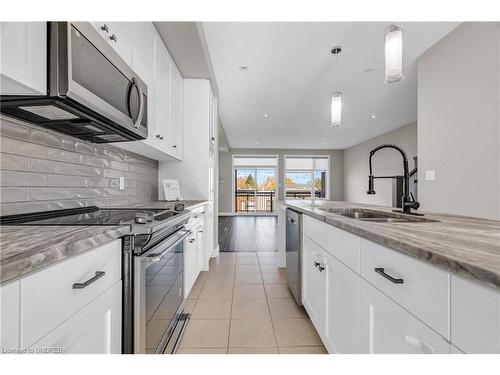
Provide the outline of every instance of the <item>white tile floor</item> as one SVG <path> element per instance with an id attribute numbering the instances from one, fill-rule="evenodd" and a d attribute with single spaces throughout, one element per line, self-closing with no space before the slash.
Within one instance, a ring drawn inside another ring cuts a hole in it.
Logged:
<path id="1" fill-rule="evenodd" d="M 187 299 L 186 310 L 192 314 L 177 353 L 184 354 L 318 354 L 327 353 L 303 307 L 297 306 L 286 284 L 285 274 L 282 269 L 277 268 L 277 252 L 239 252 L 237 253 L 221 253 L 218 258 L 210 260 L 210 272 L 202 272 Z"/>

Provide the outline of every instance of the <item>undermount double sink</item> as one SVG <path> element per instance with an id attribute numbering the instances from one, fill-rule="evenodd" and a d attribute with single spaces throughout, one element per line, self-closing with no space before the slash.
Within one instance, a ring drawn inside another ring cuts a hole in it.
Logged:
<path id="1" fill-rule="evenodd" d="M 383 223 L 413 223 L 432 222 L 436 222 L 437 220 L 428 219 L 421 216 L 414 216 L 407 214 L 386 212 L 367 209 L 355 208 L 345 208 L 333 209 L 327 208 L 329 209 L 320 209 L 323 211 L 334 214 L 343 216 L 349 218 L 356 219 L 361 221 Z"/>

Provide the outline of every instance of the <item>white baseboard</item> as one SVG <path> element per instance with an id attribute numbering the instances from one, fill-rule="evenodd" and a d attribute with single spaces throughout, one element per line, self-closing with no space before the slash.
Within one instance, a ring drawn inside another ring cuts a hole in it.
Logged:
<path id="1" fill-rule="evenodd" d="M 220 251 L 219 250 L 219 245 L 217 245 L 217 247 L 213 249 L 211 257 L 218 257 Z"/>

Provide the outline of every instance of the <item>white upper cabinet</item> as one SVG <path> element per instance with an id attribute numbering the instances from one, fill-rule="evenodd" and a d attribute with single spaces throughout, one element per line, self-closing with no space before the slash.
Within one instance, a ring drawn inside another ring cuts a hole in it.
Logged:
<path id="1" fill-rule="evenodd" d="M 121 23 L 105 23 L 110 32 L 103 32 L 107 35 L 116 31 L 117 36 L 128 37 L 132 42 L 131 56 L 127 46 L 120 47 L 116 41 L 116 50 L 125 60 L 129 59 L 132 67 L 148 87 L 148 104 L 147 108 L 148 130 L 148 138 L 142 141 L 124 142 L 115 144 L 125 149 L 162 161 L 181 160 L 183 156 L 183 79 L 168 51 L 152 23 L 148 22 L 141 22 L 133 23 L 121 22 Z M 119 33 L 119 29 L 130 25 L 130 33 L 124 31 Z M 95 23 L 96 29 L 100 25 Z"/>
<path id="2" fill-rule="evenodd" d="M 438 353 L 445 354 L 450 352 L 450 344 L 442 337 L 374 287 L 361 279 L 360 297 L 360 352 L 366 354 L 370 353 L 381 354 L 431 354 Z"/>
<path id="3" fill-rule="evenodd" d="M 178 159 L 182 159 L 183 153 L 183 108 L 183 78 L 174 62 L 172 61 L 170 72 L 171 93 L 170 100 L 170 110 L 169 135 L 169 143 L 171 155 Z"/>
<path id="4" fill-rule="evenodd" d="M 102 22 L 92 22 L 92 24 L 100 33 L 103 37 L 118 53 L 124 60 L 126 62 L 131 66 L 133 65 L 133 54 L 136 43 L 137 30 L 139 29 L 139 23 L 135 22 L 110 22 L 104 21 Z"/>
<path id="5" fill-rule="evenodd" d="M 173 64 L 170 56 L 161 39 L 158 37 L 156 40 L 155 76 L 155 88 L 154 92 L 155 102 L 155 134 L 149 134 L 154 136 L 157 146 L 155 147 L 168 154 L 170 150 L 170 141 L 169 137 L 171 106 L 171 91 L 172 87 L 171 76 L 171 68 Z"/>
<path id="6" fill-rule="evenodd" d="M 1 22 L 0 42 L 1 54 L 1 73 L 0 90 L 2 95 L 45 95 L 47 91 L 47 51 L 47 26 L 46 22 Z"/>

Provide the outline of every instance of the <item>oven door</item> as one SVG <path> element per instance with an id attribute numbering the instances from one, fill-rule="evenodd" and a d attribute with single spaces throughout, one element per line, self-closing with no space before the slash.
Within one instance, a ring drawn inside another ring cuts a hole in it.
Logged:
<path id="1" fill-rule="evenodd" d="M 184 230 L 180 230 L 143 253 L 143 254 L 135 256 L 134 278 L 134 353 L 152 353 L 156 354 L 163 353 L 182 314 L 184 306 L 183 283 L 183 265 L 184 239 L 192 232 Z"/>
<path id="2" fill-rule="evenodd" d="M 86 107 L 143 138 L 147 138 L 147 86 L 89 22 L 50 22 L 49 64 L 49 95 L 68 98 L 77 103 Z M 116 141 L 111 138 L 107 141 Z"/>

